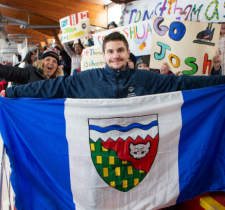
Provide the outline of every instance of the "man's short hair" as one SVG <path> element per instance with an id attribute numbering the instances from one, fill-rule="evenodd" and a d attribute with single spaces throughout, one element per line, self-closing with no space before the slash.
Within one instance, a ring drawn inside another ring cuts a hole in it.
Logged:
<path id="1" fill-rule="evenodd" d="M 114 32 L 110 34 L 105 37 L 103 43 L 103 47 L 102 45 L 103 49 L 103 52 L 105 52 L 105 47 L 107 42 L 114 41 L 122 41 L 125 45 L 128 51 L 129 47 L 128 43 L 127 41 L 124 35 L 123 35 L 118 32 Z"/>

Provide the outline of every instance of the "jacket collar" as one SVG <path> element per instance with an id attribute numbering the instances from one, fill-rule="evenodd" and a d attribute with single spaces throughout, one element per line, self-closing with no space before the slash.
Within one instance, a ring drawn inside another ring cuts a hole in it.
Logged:
<path id="1" fill-rule="evenodd" d="M 125 70 L 115 70 L 111 69 L 106 63 L 105 69 L 105 73 L 106 71 L 107 75 L 109 75 L 114 78 L 119 77 L 125 77 L 129 75 L 130 73 L 130 69 L 128 65 L 127 66 Z"/>

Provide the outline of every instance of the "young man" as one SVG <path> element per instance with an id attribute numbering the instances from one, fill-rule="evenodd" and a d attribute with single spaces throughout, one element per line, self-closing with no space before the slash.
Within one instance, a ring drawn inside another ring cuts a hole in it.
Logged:
<path id="1" fill-rule="evenodd" d="M 16 97 L 51 98 L 121 98 L 154 94 L 193 89 L 207 87 L 225 83 L 225 76 L 187 76 L 163 75 L 153 72 L 144 70 L 130 69 L 127 64 L 130 52 L 126 38 L 118 32 L 114 32 L 105 37 L 103 44 L 103 57 L 107 64 L 105 68 L 99 69 L 93 69 L 88 71 L 84 71 L 75 75 L 67 77 L 66 76 L 57 78 L 56 79 L 37 82 L 23 86 L 14 87 L 6 89 L 6 96 L 11 98 Z"/>

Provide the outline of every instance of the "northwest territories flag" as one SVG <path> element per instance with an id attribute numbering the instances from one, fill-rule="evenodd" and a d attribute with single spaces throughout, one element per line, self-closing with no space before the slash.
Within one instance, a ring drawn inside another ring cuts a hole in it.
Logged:
<path id="1" fill-rule="evenodd" d="M 18 210 L 26 209 L 67 210 L 75 209 L 88 210 L 102 210 L 119 209 L 124 210 L 149 209 L 158 209 L 190 199 L 200 194 L 211 191 L 225 191 L 225 90 L 225 85 L 188 91 L 121 99 L 59 99 L 54 100 L 32 99 L 14 99 L 0 98 L 0 130 L 12 167 L 11 181 L 16 195 L 16 206 Z"/>

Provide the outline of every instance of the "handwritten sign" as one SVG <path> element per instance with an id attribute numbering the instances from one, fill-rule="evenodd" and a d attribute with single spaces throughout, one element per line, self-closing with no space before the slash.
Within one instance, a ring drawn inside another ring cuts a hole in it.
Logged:
<path id="1" fill-rule="evenodd" d="M 92 69 L 95 68 L 104 68 L 106 64 L 106 63 L 103 58 L 103 56 L 102 47 L 94 46 L 92 47 L 90 47 L 83 50 L 82 54 L 81 67 L 81 71 L 86 70 Z"/>
<path id="2" fill-rule="evenodd" d="M 61 38 L 61 42 L 64 43 L 68 42 L 72 40 L 77 40 L 78 38 L 82 38 L 86 36 L 89 31 L 91 30 L 89 16 L 88 11 L 84 11 L 86 12 L 83 12 L 71 15 L 66 17 L 62 19 L 60 19 L 60 27 L 62 31 Z"/>
<path id="3" fill-rule="evenodd" d="M 199 20 L 202 22 L 225 22 L 225 8 L 224 1 L 220 0 L 140 0 L 127 4 L 122 13 L 121 21 L 121 25 L 126 25 L 143 21 L 151 19 L 152 15 L 156 15 L 166 17 L 174 18 L 180 20 L 183 16 L 185 20 L 195 21 Z M 179 15 L 179 13 L 182 9 L 188 13 L 184 16 Z"/>
<path id="4" fill-rule="evenodd" d="M 128 42 L 130 51 L 136 56 L 150 54 L 151 50 L 152 29 L 152 20 L 147 20 L 149 21 L 145 21 L 134 24 L 132 24 L 125 26 L 116 28 L 99 33 L 95 34 L 93 34 L 93 37 L 95 45 L 99 45 L 102 46 L 104 38 L 109 34 L 114 32 L 117 31 L 124 35 Z"/>
<path id="5" fill-rule="evenodd" d="M 153 25 L 152 46 L 150 65 L 150 69 L 151 68 L 159 69 L 161 65 L 166 61 L 169 65 L 171 70 L 175 73 L 182 70 L 182 74 L 189 75 L 208 75 L 213 66 L 212 59 L 216 54 L 218 47 L 220 28 L 219 24 L 191 22 L 189 21 L 178 21 L 174 20 L 174 19 L 156 16 L 152 16 Z"/>

